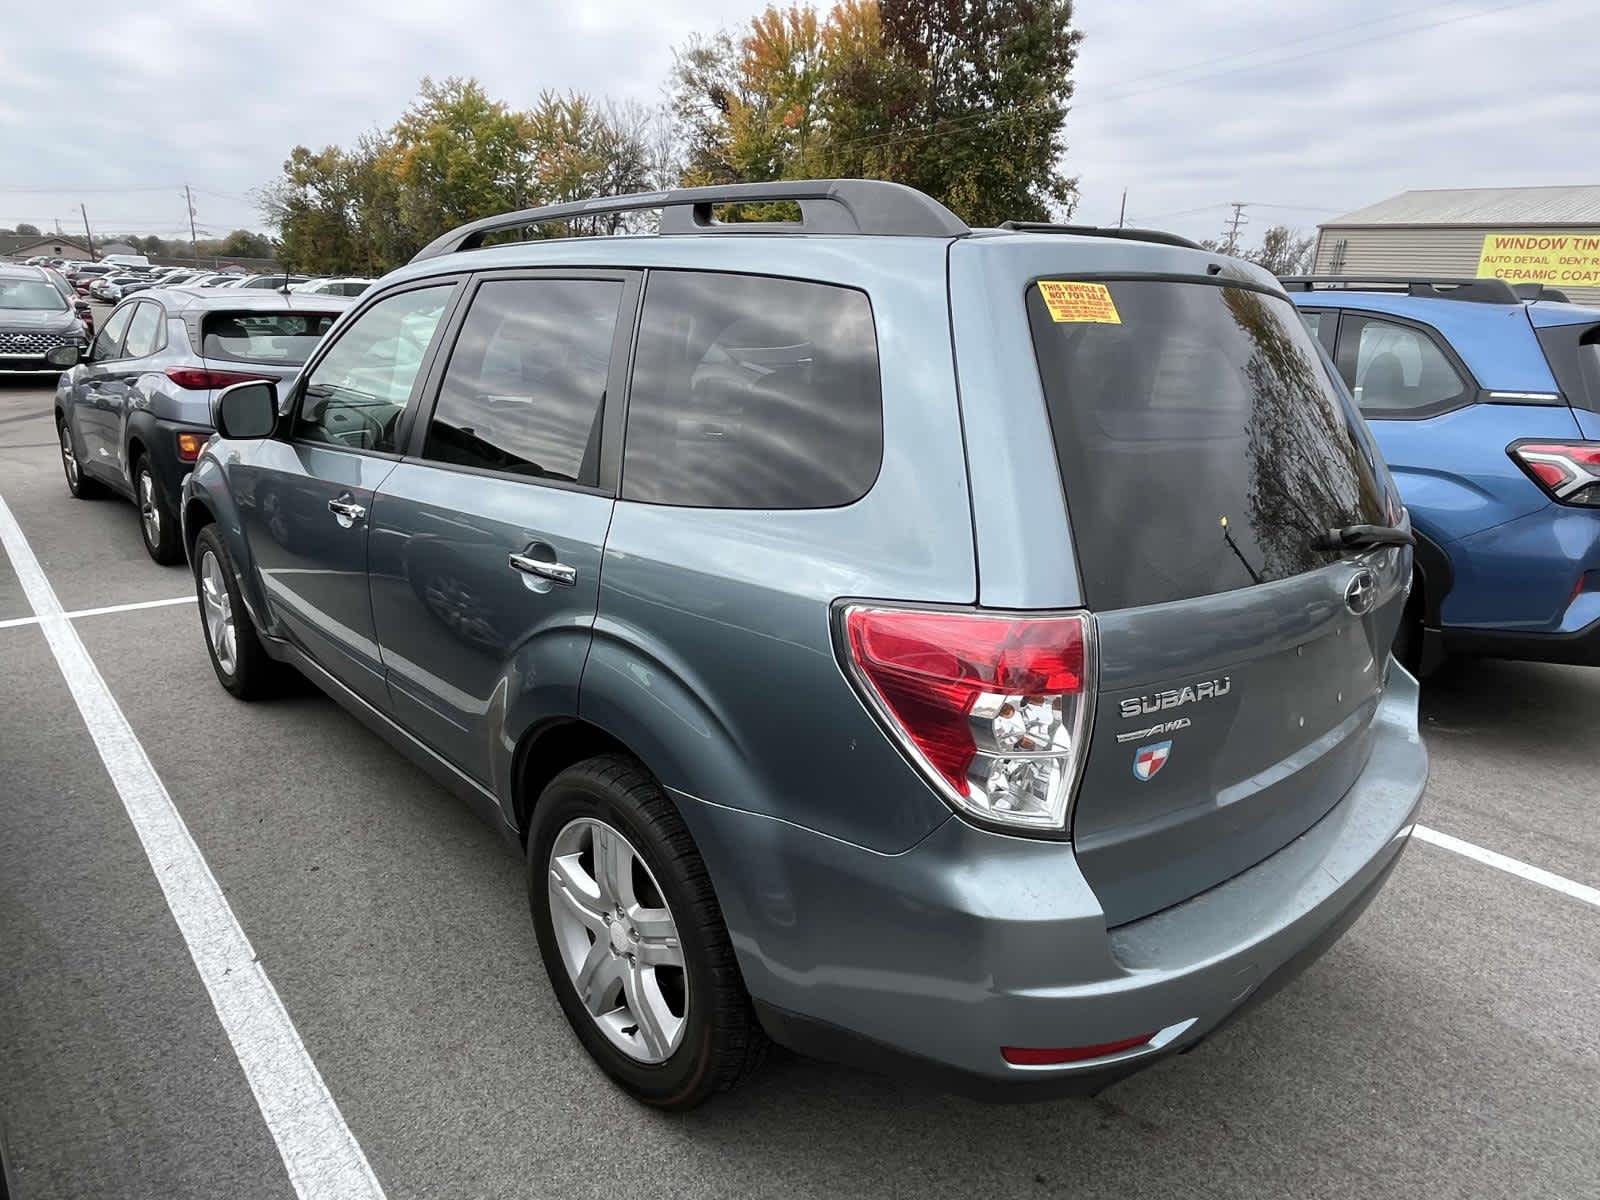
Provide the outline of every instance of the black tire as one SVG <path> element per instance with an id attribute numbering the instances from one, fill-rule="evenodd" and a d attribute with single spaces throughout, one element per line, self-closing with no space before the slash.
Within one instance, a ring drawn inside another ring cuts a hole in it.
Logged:
<path id="1" fill-rule="evenodd" d="M 148 455 L 141 454 L 135 462 L 133 475 L 136 505 L 139 509 L 141 541 L 152 559 L 160 565 L 174 565 L 183 561 L 184 555 L 178 516 L 166 495 L 159 476 L 151 466 Z M 149 488 L 149 502 L 153 510 L 153 517 L 145 512 L 147 480 Z M 151 527 L 152 523 L 156 526 L 154 536 Z"/>
<path id="2" fill-rule="evenodd" d="M 194 577 L 203 636 L 218 681 L 228 692 L 240 700 L 252 701 L 276 694 L 281 683 L 283 668 L 269 656 L 261 644 L 239 591 L 235 567 L 214 523 L 201 528 L 194 547 Z M 208 612 L 206 581 L 209 561 L 215 561 L 220 568 L 220 577 L 233 632 L 233 660 L 231 669 L 224 664 L 214 640 Z"/>
<path id="3" fill-rule="evenodd" d="M 79 464 L 78 451 L 66 420 L 58 415 L 57 424 L 62 464 L 69 492 L 75 499 L 86 500 L 100 499 L 108 495 L 108 490 L 98 482 L 86 476 Z"/>
<path id="4" fill-rule="evenodd" d="M 683 822 L 652 776 L 635 760 L 620 754 L 588 759 L 562 772 L 548 785 L 535 806 L 528 837 L 529 896 L 536 933 L 552 987 L 576 1035 L 603 1070 L 634 1097 L 659 1109 L 685 1111 L 742 1082 L 763 1063 L 770 1043 L 753 1010 L 708 873 Z M 622 833 L 648 869 L 672 915 L 683 955 L 687 998 L 682 1041 L 660 1064 L 641 1063 L 613 1044 L 587 1010 L 563 960 L 551 914 L 548 881 L 551 850 L 562 830 L 579 818 L 599 819 Z"/>

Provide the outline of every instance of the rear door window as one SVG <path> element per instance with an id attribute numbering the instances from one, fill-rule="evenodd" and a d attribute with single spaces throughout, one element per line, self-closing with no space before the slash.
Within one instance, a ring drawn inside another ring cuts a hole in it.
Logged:
<path id="1" fill-rule="evenodd" d="M 1108 610 L 1190 599 L 1282 579 L 1327 565 L 1327 556 L 1312 549 L 1312 539 L 1329 528 L 1384 521 L 1377 470 L 1351 426 L 1357 418 L 1340 398 L 1296 309 L 1284 298 L 1241 286 L 1147 280 L 1107 281 L 1107 298 L 1088 307 L 1051 309 L 1038 286 L 1028 288 L 1029 317 L 1087 602 L 1096 609 Z"/>
<path id="2" fill-rule="evenodd" d="M 1352 313 L 1348 314 L 1340 333 L 1340 366 L 1362 411 L 1372 415 L 1399 416 L 1429 416 L 1466 401 L 1472 389 L 1428 331 L 1412 325 Z"/>
<path id="3" fill-rule="evenodd" d="M 524 279 L 485 282 L 476 292 L 454 347 L 425 441 L 424 457 L 435 461 L 555 481 L 596 485 L 601 421 L 612 346 L 624 288 L 622 281 L 593 279 Z"/>
<path id="4" fill-rule="evenodd" d="M 819 508 L 848 504 L 864 495 L 878 476 L 883 439 L 878 357 L 871 307 L 865 293 L 842 287 L 773 277 L 654 270 L 647 284 L 630 390 L 622 485 L 623 499 L 684 506 L 754 509 Z"/>
<path id="5" fill-rule="evenodd" d="M 335 313 L 265 313 L 244 311 L 206 313 L 202 322 L 202 353 L 205 358 L 293 366 L 303 365 L 336 319 Z"/>

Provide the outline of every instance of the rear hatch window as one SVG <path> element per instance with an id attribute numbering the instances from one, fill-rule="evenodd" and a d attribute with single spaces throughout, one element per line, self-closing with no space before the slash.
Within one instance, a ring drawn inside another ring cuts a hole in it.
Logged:
<path id="1" fill-rule="evenodd" d="M 1312 549 L 1317 534 L 1352 524 L 1385 524 L 1385 477 L 1347 397 L 1340 393 L 1291 303 L 1282 297 L 1234 283 L 1147 278 L 1049 289 L 1029 287 L 1030 320 L 1086 602 L 1094 610 L 1099 644 L 1099 685 L 1088 754 L 1072 820 L 1076 857 L 1111 926 L 1140 918 L 1214 886 L 1270 856 L 1328 813 L 1360 775 L 1373 744 L 1375 719 L 1410 562 L 1393 546 L 1348 556 Z M 1359 605 L 1346 600 L 1358 574 L 1366 580 Z"/>
<path id="2" fill-rule="evenodd" d="M 264 313 L 247 311 L 206 313 L 202 321 L 202 354 L 204 358 L 296 367 L 304 364 L 319 341 L 332 325 L 337 313 Z"/>
<path id="3" fill-rule="evenodd" d="M 1090 284 L 1096 303 L 1078 307 L 1046 303 L 1047 286 L 1029 287 L 1029 316 L 1087 601 L 1094 610 L 1115 609 L 1189 599 L 1286 578 L 1326 565 L 1326 557 L 1310 548 L 1313 536 L 1335 526 L 1385 522 L 1378 479 L 1311 339 L 1289 300 L 1244 286 L 1142 279 Z"/>

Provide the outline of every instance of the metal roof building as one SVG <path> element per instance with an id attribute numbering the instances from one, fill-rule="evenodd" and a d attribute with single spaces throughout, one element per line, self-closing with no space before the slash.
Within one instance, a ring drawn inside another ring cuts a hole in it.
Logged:
<path id="1" fill-rule="evenodd" d="M 1572 186 L 1412 190 L 1320 224 L 1314 264 L 1316 274 L 1453 277 L 1496 276 L 1516 282 L 1541 282 L 1564 291 L 1575 301 L 1600 302 L 1600 185 Z"/>

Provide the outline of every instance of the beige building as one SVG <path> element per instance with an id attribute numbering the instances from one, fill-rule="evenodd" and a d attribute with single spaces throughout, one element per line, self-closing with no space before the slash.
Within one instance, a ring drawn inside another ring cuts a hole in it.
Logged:
<path id="1" fill-rule="evenodd" d="M 22 260 L 30 257 L 43 256 L 87 262 L 91 257 L 86 246 L 78 240 L 58 235 L 24 235 L 6 234 L 0 236 L 0 256 Z"/>
<path id="2" fill-rule="evenodd" d="M 1540 282 L 1563 291 L 1574 301 L 1600 304 L 1600 185 L 1576 186 L 1421 190 L 1408 191 L 1320 225 L 1313 270 L 1320 275 L 1450 277 L 1500 276 L 1511 282 Z"/>

